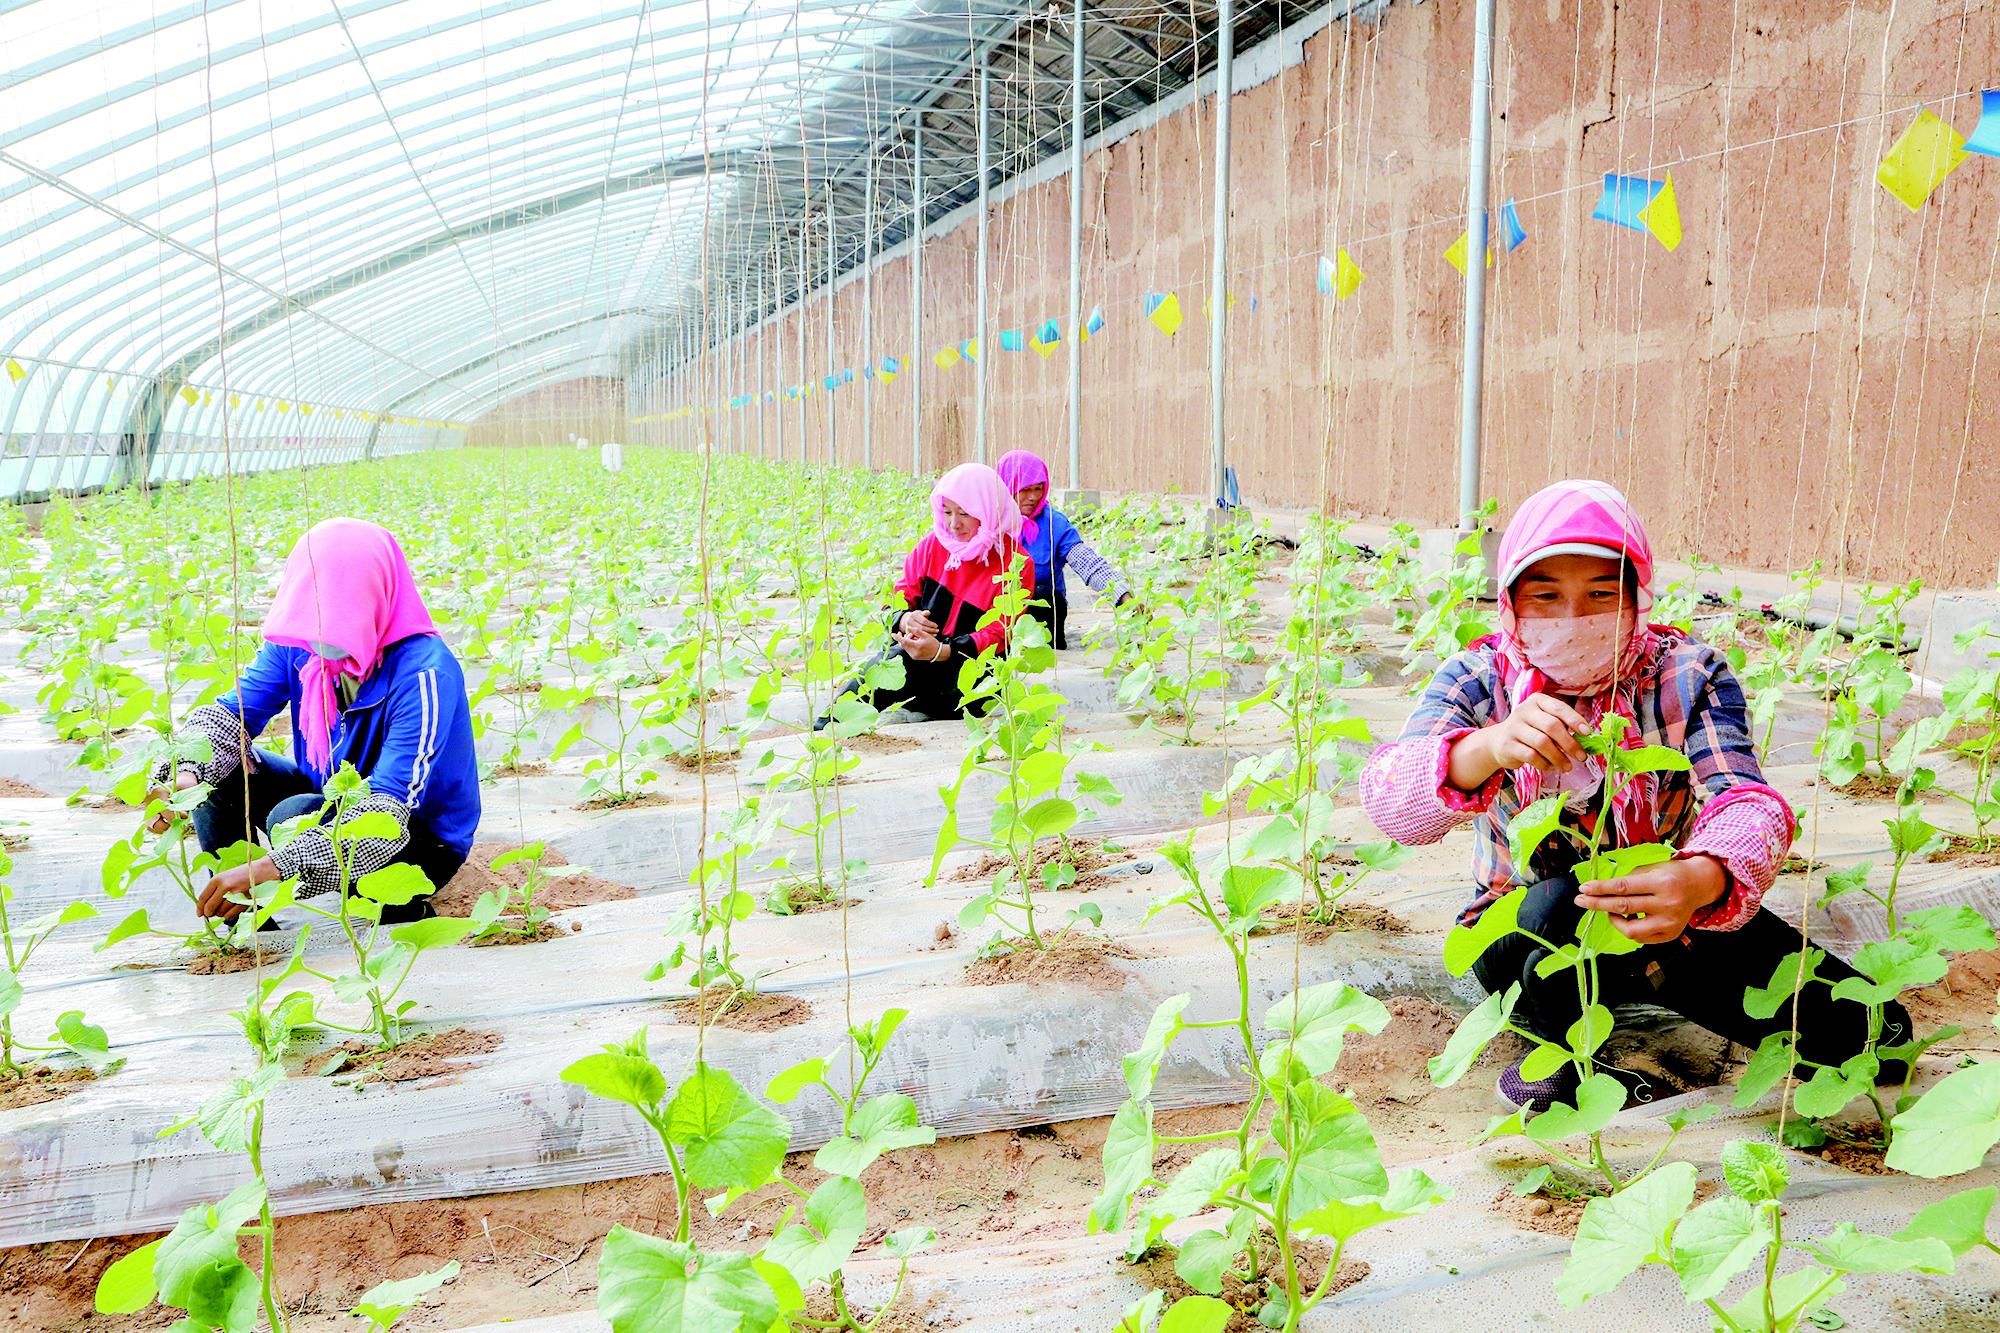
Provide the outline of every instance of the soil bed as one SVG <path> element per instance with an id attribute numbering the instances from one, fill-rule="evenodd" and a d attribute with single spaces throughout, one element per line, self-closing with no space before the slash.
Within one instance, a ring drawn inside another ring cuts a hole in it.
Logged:
<path id="1" fill-rule="evenodd" d="M 491 777 L 495 779 L 536 776 L 546 774 L 550 768 L 546 763 L 535 761 L 498 766 L 492 770 Z"/>
<path id="2" fill-rule="evenodd" d="M 922 742 L 915 738 L 883 735 L 878 733 L 862 733 L 845 739 L 841 743 L 843 748 L 866 754 L 885 754 L 898 753 L 920 748 Z"/>
<path id="3" fill-rule="evenodd" d="M 9 777 L 0 777 L 0 798 L 9 799 L 24 799 L 47 798 L 48 794 L 28 783 Z"/>
<path id="4" fill-rule="evenodd" d="M 1075 839 L 1069 844 L 1072 862 L 1081 882 L 1081 877 L 1133 859 L 1131 851 L 1108 850 L 1100 839 Z M 954 871 L 946 879 L 953 883 L 971 883 L 988 881 L 1013 863 L 1007 858 L 988 851 L 972 862 Z M 1038 849 L 1029 872 L 1038 875 L 1044 866 L 1062 861 L 1063 845 L 1058 840 Z M 1035 887 L 1042 887 L 1039 877 Z"/>
<path id="5" fill-rule="evenodd" d="M 1248 1283 L 1233 1274 L 1223 1275 L 1221 1297 L 1234 1311 L 1223 1328 L 1230 1333 L 1254 1333 L 1264 1328 L 1257 1315 L 1270 1296 L 1283 1291 L 1283 1262 L 1274 1240 L 1260 1234 L 1259 1245 L 1260 1279 Z M 1167 1293 L 1167 1306 L 1196 1291 L 1175 1272 L 1175 1251 L 1163 1245 L 1148 1252 L 1137 1265 L 1146 1281 Z M 1316 1242 L 1296 1244 L 1293 1253 L 1302 1294 L 1314 1292 L 1325 1275 L 1330 1251 Z M 1371 1267 L 1363 1261 L 1349 1258 L 1340 1264 L 1326 1290 L 1329 1297 L 1366 1279 Z"/>
<path id="6" fill-rule="evenodd" d="M 765 907 L 775 915 L 784 916 L 808 915 L 858 906 L 861 902 L 859 898 L 837 896 L 837 890 L 822 882 L 807 885 L 789 884 L 772 889 L 765 897 Z"/>
<path id="7" fill-rule="evenodd" d="M 563 937 L 582 930 L 581 922 L 562 922 L 551 918 L 543 921 L 531 931 L 510 930 L 466 941 L 473 947 L 507 947 L 539 943 Z"/>
<path id="8" fill-rule="evenodd" d="M 1792 852 L 1784 858 L 1778 869 L 1779 875 L 1799 875 L 1817 873 L 1827 869 L 1825 862 L 1807 858 Z"/>
<path id="9" fill-rule="evenodd" d="M 671 804 L 671 798 L 659 792 L 641 792 L 622 797 L 611 795 L 603 795 L 575 804 L 574 809 L 588 811 L 599 811 L 641 808 Z"/>
<path id="10" fill-rule="evenodd" d="M 1864 772 L 1844 785 L 1835 789 L 1838 793 L 1851 799 L 1862 800 L 1894 800 L 1901 784 L 1898 780 L 1870 772 Z"/>
<path id="11" fill-rule="evenodd" d="M 727 766 L 741 757 L 739 753 L 709 751 L 699 755 L 689 754 L 672 754 L 665 756 L 665 763 L 682 772 L 695 773 L 705 769 Z"/>
<path id="12" fill-rule="evenodd" d="M 1870 1121 L 1849 1126 L 1824 1126 L 1828 1134 L 1826 1142 L 1818 1147 L 1794 1150 L 1854 1174 L 1868 1176 L 1885 1176 L 1893 1174 L 1884 1161 L 1886 1147 L 1882 1140 L 1883 1129 L 1879 1122 Z"/>
<path id="13" fill-rule="evenodd" d="M 43 1065 L 30 1066 L 20 1077 L 0 1077 L 0 1111 L 14 1110 L 58 1100 L 80 1090 L 97 1079 L 96 1073 L 85 1067 L 53 1069 Z"/>
<path id="14" fill-rule="evenodd" d="M 187 963 L 184 970 L 191 975 L 230 975 L 255 969 L 260 966 L 282 965 L 290 954 L 291 941 L 287 940 L 283 946 L 266 950 L 248 949 L 235 949 L 198 954 Z"/>
<path id="15" fill-rule="evenodd" d="M 1030 947 L 973 962 L 966 970 L 965 983 L 976 987 L 1016 983 L 1039 984 L 1080 984 L 1094 989 L 1115 990 L 1124 988 L 1131 978 L 1114 961 L 1138 956 L 1127 946 L 1114 940 L 1092 937 L 1080 937 L 1072 931 L 1055 947 L 1037 950 Z"/>
<path id="16" fill-rule="evenodd" d="M 476 841 L 467 860 L 451 881 L 432 896 L 433 909 L 441 916 L 467 917 L 483 892 L 517 890 L 525 881 L 529 866 L 519 860 L 496 871 L 491 868 L 493 858 L 519 848 L 519 844 L 501 841 Z M 535 897 L 535 903 L 553 911 L 639 897 L 638 889 L 585 873 L 572 876 L 545 878 Z M 570 864 L 560 852 L 546 847 L 542 859 L 543 871 L 565 867 Z"/>
<path id="17" fill-rule="evenodd" d="M 1946 835 L 1946 845 L 1928 858 L 1930 862 L 1940 864 L 1957 864 L 1972 867 L 2000 866 L 2000 840 L 1983 847 L 1978 839 L 1964 835 L 1952 833 Z"/>
<path id="18" fill-rule="evenodd" d="M 752 996 L 732 998 L 727 987 L 713 987 L 703 995 L 672 1001 L 666 1005 L 678 1022 L 691 1026 L 700 1025 L 705 1015 L 708 1025 L 746 1032 L 771 1032 L 809 1021 L 814 1011 L 811 1004 L 798 996 L 776 992 L 761 992 Z"/>
<path id="19" fill-rule="evenodd" d="M 1405 934 L 1411 930 L 1408 921 L 1389 910 L 1370 903 L 1344 901 L 1337 905 L 1332 922 L 1313 920 L 1313 908 L 1302 903 L 1266 910 L 1262 923 L 1251 930 L 1254 935 L 1292 934 L 1303 923 L 1303 935 L 1307 943 L 1318 943 L 1338 933 L 1359 930 L 1367 930 L 1390 934 Z"/>
<path id="20" fill-rule="evenodd" d="M 361 1082 L 403 1083 L 461 1072 L 467 1059 L 493 1051 L 503 1043 L 499 1033 L 458 1028 L 417 1037 L 388 1050 L 381 1050 L 362 1040 L 352 1040 L 307 1058 L 300 1071 L 308 1076 L 330 1075 L 345 1079 L 359 1076 Z"/>

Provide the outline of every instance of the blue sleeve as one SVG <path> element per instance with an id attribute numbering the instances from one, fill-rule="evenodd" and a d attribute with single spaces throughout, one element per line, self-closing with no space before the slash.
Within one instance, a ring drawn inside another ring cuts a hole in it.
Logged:
<path id="1" fill-rule="evenodd" d="M 236 689 L 217 700 L 215 705 L 234 715 L 240 710 L 245 732 L 250 739 L 259 736 L 277 714 L 289 708 L 298 676 L 300 651 L 266 642 L 238 680 Z"/>
<path id="2" fill-rule="evenodd" d="M 437 666 L 428 666 L 399 677 L 384 705 L 388 711 L 383 743 L 373 770 L 366 775 L 372 794 L 397 801 L 414 813 L 422 808 L 425 789 L 443 746 L 465 722 L 469 710 L 462 676 Z"/>

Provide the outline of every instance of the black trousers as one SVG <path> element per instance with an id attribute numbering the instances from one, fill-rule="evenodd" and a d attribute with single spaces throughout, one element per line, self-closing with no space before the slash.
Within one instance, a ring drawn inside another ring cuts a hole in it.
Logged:
<path id="1" fill-rule="evenodd" d="M 877 709 L 885 711 L 896 705 L 902 705 L 933 720 L 962 718 L 965 713 L 957 678 L 965 659 L 955 654 L 944 662 L 922 661 L 912 658 L 899 647 L 885 650 L 870 660 L 863 670 L 893 658 L 903 662 L 905 679 L 902 686 L 880 688 L 872 695 L 872 702 Z M 835 693 L 835 700 L 857 694 L 862 690 L 862 677 L 856 677 L 841 683 Z M 825 726 L 831 713 L 821 716 L 819 726 Z"/>
<path id="2" fill-rule="evenodd" d="M 242 772 L 233 773 L 212 789 L 207 799 L 192 812 L 192 821 L 201 850 L 212 854 L 243 839 L 246 828 L 268 845 L 272 829 L 294 818 L 325 810 L 326 798 L 288 757 L 252 750 L 254 762 L 246 784 Z M 413 865 L 422 870 L 435 889 L 444 886 L 457 872 L 466 858 L 439 841 L 421 821 L 413 820 L 409 840 L 393 860 Z M 435 915 L 428 895 L 421 895 L 402 905 L 383 905 L 381 920 L 393 923 L 424 919 Z"/>
<path id="3" fill-rule="evenodd" d="M 1738 931 L 1691 930 L 1678 939 L 1599 961 L 1600 1001 L 1608 1006 L 1645 1003 L 1668 1009 L 1740 1045 L 1755 1049 L 1768 1034 L 1791 1029 L 1790 1002 L 1767 1020 L 1750 1019 L 1741 1008 L 1745 988 L 1768 984 L 1781 958 L 1800 947 L 1800 932 L 1768 910 L 1761 910 Z M 1487 993 L 1499 993 L 1517 981 L 1523 986 L 1514 1021 L 1536 1035 L 1559 1044 L 1582 1013 L 1574 973 L 1569 969 L 1541 979 L 1534 970 L 1548 951 L 1518 932 L 1493 943 L 1474 963 L 1474 974 Z M 1866 1009 L 1856 1002 L 1832 1000 L 1828 985 L 1805 986 L 1798 999 L 1799 1055 L 1818 1064 L 1837 1065 L 1864 1049 L 1868 1037 Z M 1519 916 L 1520 925 L 1556 945 L 1570 943 L 1586 909 L 1575 904 L 1576 880 L 1563 876 L 1530 886 Z M 1908 1040 L 1913 1030 L 1910 1016 L 1900 1003 L 1886 1005 L 1880 1045 L 1895 1045 Z M 1859 975 L 1853 967 L 1829 954 L 1817 973 L 1833 982 Z M 1880 1081 L 1897 1084 L 1906 1077 L 1902 1062 L 1885 1062 Z"/>

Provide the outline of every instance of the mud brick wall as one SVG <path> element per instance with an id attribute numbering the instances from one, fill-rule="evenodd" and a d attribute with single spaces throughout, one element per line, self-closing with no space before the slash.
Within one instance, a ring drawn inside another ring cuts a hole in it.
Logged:
<path id="1" fill-rule="evenodd" d="M 2000 6 L 1932 0 L 1686 4 L 1658 0 L 1507 0 L 1497 29 L 1494 199 L 1516 198 L 1531 239 L 1491 270 L 1484 491 L 1507 506 L 1554 478 L 1609 478 L 1638 498 L 1662 553 L 1779 570 L 1818 559 L 1853 576 L 1923 576 L 1936 585 L 1991 586 L 2000 557 L 2000 424 L 1989 385 L 2000 365 L 1992 279 L 2000 252 L 2000 160 L 1972 157 L 1914 214 L 1874 183 L 1876 164 L 1925 102 L 1966 134 L 1977 120 L 1977 90 L 2000 72 Z M 1461 231 L 1473 0 L 1399 1 L 1371 19 L 1334 23 L 1305 42 L 1303 57 L 1236 97 L 1230 264 L 1229 452 L 1252 501 L 1441 524 L 1453 520 L 1463 281 L 1442 255 Z M 1085 308 L 1102 303 L 1111 325 L 1085 348 L 1084 485 L 1205 490 L 1212 99 L 1203 98 L 1094 151 L 1086 160 Z M 909 348 L 908 260 L 897 256 L 875 274 L 875 346 L 862 347 L 861 282 L 839 286 L 829 357 L 824 293 L 807 303 L 804 368 L 792 312 L 727 350 L 744 370 L 725 394 L 783 385 Z M 969 216 L 925 242 L 924 465 L 934 469 L 971 456 L 973 371 L 930 366 L 936 347 L 973 334 L 974 223 Z M 1060 175 L 1007 196 L 991 220 L 991 328 L 1026 327 L 1066 313 L 1068 181 Z M 1037 447 L 1064 473 L 1066 359 L 989 349 L 993 448 Z M 1672 169 L 1686 237 L 1677 251 L 1589 217 L 1605 171 L 1657 176 Z M 797 404 L 709 417 L 720 447 L 800 456 Z M 873 461 L 908 464 L 910 395 L 904 381 L 874 389 Z M 1314 289 L 1317 255 L 1344 244 L 1368 276 L 1356 296 L 1336 306 Z M 839 458 L 861 461 L 863 407 L 858 383 L 832 396 Z M 1144 292 L 1177 289 L 1189 318 L 1171 341 L 1143 320 Z M 808 456 L 828 457 L 828 400 L 820 395 L 803 412 Z M 644 428 L 649 438 L 688 443 L 683 421 Z"/>

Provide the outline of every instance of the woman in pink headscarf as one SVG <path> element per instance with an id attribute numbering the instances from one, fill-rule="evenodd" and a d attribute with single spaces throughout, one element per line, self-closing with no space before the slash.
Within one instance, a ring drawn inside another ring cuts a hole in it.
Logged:
<path id="1" fill-rule="evenodd" d="M 889 613 L 888 628 L 895 645 L 884 656 L 902 661 L 904 684 L 878 687 L 871 697 L 878 709 L 899 703 L 928 719 L 964 716 L 958 677 L 963 662 L 1006 649 L 1011 618 L 980 624 L 1005 587 L 1034 588 L 1035 570 L 1020 541 L 1022 517 L 1010 491 L 992 467 L 966 463 L 943 474 L 931 493 L 933 526 L 908 555 L 895 588 L 905 606 Z M 861 681 L 849 681 L 837 693 L 843 695 L 859 690 Z M 815 726 L 824 727 L 829 719 L 823 716 Z"/>
<path id="2" fill-rule="evenodd" d="M 1133 600 L 1133 594 L 1107 560 L 1086 543 L 1070 519 L 1048 502 L 1050 474 L 1046 463 L 1038 456 L 1026 450 L 1014 450 L 1002 455 L 994 468 L 1014 497 L 1023 517 L 1021 540 L 1036 568 L 1037 581 L 1031 613 L 1049 628 L 1054 647 L 1067 650 L 1066 621 L 1069 595 L 1065 570 L 1074 571 L 1093 592 L 1120 608 Z"/>
<path id="3" fill-rule="evenodd" d="M 1791 1026 L 1789 1011 L 1758 1021 L 1743 1013 L 1743 990 L 1768 983 L 1779 961 L 1801 946 L 1797 930 L 1759 905 L 1795 835 L 1790 803 L 1762 779 L 1740 686 L 1721 653 L 1672 627 L 1651 624 L 1653 555 L 1641 523 L 1622 494 L 1602 482 L 1574 481 L 1550 486 L 1521 504 L 1499 551 L 1500 629 L 1442 664 L 1397 742 L 1377 750 L 1360 777 L 1364 808 L 1383 833 L 1404 844 L 1433 843 L 1460 824 L 1473 823 L 1475 896 L 1458 919 L 1468 925 L 1492 902 L 1525 885 L 1518 923 L 1545 942 L 1572 942 L 1586 911 L 1606 912 L 1615 928 L 1645 948 L 1600 963 L 1603 1004 L 1646 1003 L 1667 1007 L 1750 1048 Z M 1604 766 L 1577 743 L 1614 713 L 1627 722 L 1621 744 L 1665 746 L 1688 757 L 1687 771 L 1648 774 L 1617 793 L 1603 847 L 1665 842 L 1677 848 L 1673 858 L 1579 890 L 1566 837 L 1549 838 L 1527 866 L 1513 865 L 1505 830 L 1512 817 L 1542 795 L 1565 796 L 1565 826 L 1586 834 L 1600 809 Z M 1546 1040 L 1562 1043 L 1582 1010 L 1569 972 L 1538 973 L 1550 950 L 1521 933 L 1495 941 L 1474 964 L 1475 976 L 1493 994 L 1521 987 L 1513 1022 Z M 1812 986 L 1799 997 L 1799 1054 L 1834 1066 L 1863 1049 L 1868 1037 L 1866 1007 L 1832 1001 L 1828 987 Z M 1574 1097 L 1574 1067 L 1531 1081 L 1517 1065 L 1501 1076 L 1500 1091 L 1515 1105 L 1537 1111 Z M 1857 974 L 1829 955 L 1819 975 L 1830 982 Z M 1892 1003 L 1885 1022 L 1909 1033 L 1909 1015 Z"/>
<path id="4" fill-rule="evenodd" d="M 202 915 L 232 919 L 249 903 L 254 885 L 291 877 L 301 898 L 350 889 L 358 878 L 392 863 L 414 863 L 437 888 L 454 875 L 470 849 L 481 808 L 469 705 L 460 665 L 438 635 L 395 536 L 376 524 L 342 517 L 317 524 L 295 544 L 264 625 L 265 643 L 229 695 L 188 713 L 182 735 L 206 738 L 212 755 L 155 771 L 157 787 L 208 785 L 213 789 L 191 817 L 201 847 L 209 853 L 324 809 L 326 781 L 345 764 L 367 779 L 370 795 L 350 806 L 348 818 L 376 812 L 394 820 L 395 834 L 348 841 L 346 881 L 328 828 L 311 824 L 284 845 L 212 877 L 197 903 Z M 294 743 L 289 757 L 251 747 L 277 713 L 290 710 Z M 384 907 L 383 920 L 406 920 L 431 915 L 427 895 L 407 905 Z"/>

